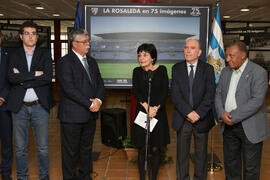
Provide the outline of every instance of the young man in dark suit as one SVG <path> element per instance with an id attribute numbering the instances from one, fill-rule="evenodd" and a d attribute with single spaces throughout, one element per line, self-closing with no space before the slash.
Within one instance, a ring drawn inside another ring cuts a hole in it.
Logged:
<path id="1" fill-rule="evenodd" d="M 0 127 L 1 149 L 1 158 L 2 160 L 0 168 L 2 177 L 2 180 L 11 180 L 12 160 L 13 160 L 12 145 L 12 121 L 10 112 L 6 110 L 6 104 L 8 100 L 8 96 L 10 87 L 7 77 L 8 54 L 7 50 L 2 47 L 2 41 L 3 35 L 0 30 Z"/>
<path id="2" fill-rule="evenodd" d="M 195 151 L 194 162 L 195 167 L 194 170 L 194 180 L 207 180 L 207 156 L 208 134 L 209 130 L 214 126 L 214 120 L 212 112 L 212 108 L 214 103 L 215 91 L 216 88 L 214 71 L 213 67 L 205 62 L 198 60 L 201 53 L 200 45 L 198 40 L 193 40 L 191 39 L 186 42 L 184 49 L 184 53 L 185 61 L 175 64 L 172 69 L 172 99 L 175 106 L 173 112 L 172 127 L 177 133 L 177 159 L 176 163 L 177 175 L 177 180 L 186 180 L 190 179 L 189 172 L 189 164 L 190 150 L 191 136 L 194 136 Z"/>
<path id="3" fill-rule="evenodd" d="M 14 138 L 15 142 L 15 154 L 16 160 L 17 178 L 20 180 L 28 180 L 28 131 L 31 122 L 36 142 L 38 159 L 39 175 L 41 180 L 49 180 L 49 157 L 48 134 L 49 111 L 55 104 L 51 90 L 52 71 L 53 73 L 51 55 L 49 50 L 40 48 L 36 46 L 38 38 L 37 25 L 31 21 L 27 21 L 22 24 L 20 31 L 20 38 L 22 41 L 23 47 L 17 49 L 9 55 L 8 78 L 11 84 L 11 89 L 8 102 L 7 107 L 12 113 Z"/>
<path id="4" fill-rule="evenodd" d="M 57 66 L 57 75 L 61 88 L 58 116 L 61 122 L 61 144 L 63 180 L 76 179 L 76 168 L 79 167 L 79 179 L 86 180 L 92 179 L 90 175 L 91 171 L 92 157 L 91 158 L 93 140 L 96 126 L 97 113 L 99 110 L 103 100 L 105 91 L 104 85 L 96 61 L 87 55 L 90 45 L 88 33 L 85 29 L 74 30 L 71 34 L 72 51 L 59 60 Z"/>

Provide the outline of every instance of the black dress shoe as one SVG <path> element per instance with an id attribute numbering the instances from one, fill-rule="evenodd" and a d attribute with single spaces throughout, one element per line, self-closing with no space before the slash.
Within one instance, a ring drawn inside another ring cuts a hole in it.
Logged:
<path id="1" fill-rule="evenodd" d="M 2 175 L 2 180 L 12 180 L 12 179 L 10 175 Z"/>
<path id="2" fill-rule="evenodd" d="M 48 175 L 42 178 L 39 179 L 41 180 L 49 180 L 49 176 Z"/>

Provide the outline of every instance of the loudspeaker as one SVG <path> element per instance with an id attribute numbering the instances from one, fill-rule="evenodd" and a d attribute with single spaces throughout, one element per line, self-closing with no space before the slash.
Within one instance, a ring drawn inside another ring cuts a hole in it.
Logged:
<path id="1" fill-rule="evenodd" d="M 122 145 L 120 140 L 118 140 L 119 135 L 120 136 L 124 137 L 127 135 L 126 118 L 126 110 L 118 108 L 109 108 L 101 110 L 101 133 L 102 143 L 108 146 L 114 147 L 117 148 L 122 148 Z"/>

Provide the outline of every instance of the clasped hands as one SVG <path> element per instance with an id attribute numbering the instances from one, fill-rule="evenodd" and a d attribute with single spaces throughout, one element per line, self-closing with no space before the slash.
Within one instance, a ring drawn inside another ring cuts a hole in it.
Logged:
<path id="1" fill-rule="evenodd" d="M 5 100 L 3 97 L 0 97 L 0 107 L 4 104 Z"/>
<path id="2" fill-rule="evenodd" d="M 230 113 L 228 112 L 226 112 L 221 115 L 221 119 L 222 119 L 224 123 L 230 126 L 232 126 L 234 124 L 231 120 L 232 117 Z"/>
<path id="3" fill-rule="evenodd" d="M 199 120 L 200 118 L 199 114 L 195 111 L 190 112 L 187 116 L 187 120 L 193 124 Z"/>
<path id="4" fill-rule="evenodd" d="M 98 112 L 101 106 L 101 102 L 96 98 L 94 99 L 89 99 L 92 103 L 92 104 L 89 108 L 90 111 L 93 112 Z"/>
<path id="5" fill-rule="evenodd" d="M 160 105 L 156 106 L 150 106 L 149 109 L 149 114 L 150 120 L 154 118 L 155 117 L 157 113 L 159 108 L 160 108 Z M 145 101 L 144 103 L 140 102 L 141 106 L 142 105 L 146 111 L 147 113 L 148 111 L 148 105 Z"/>

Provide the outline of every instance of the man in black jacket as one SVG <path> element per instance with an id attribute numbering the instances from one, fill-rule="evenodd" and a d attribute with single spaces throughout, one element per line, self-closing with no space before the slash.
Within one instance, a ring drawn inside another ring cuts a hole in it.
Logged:
<path id="1" fill-rule="evenodd" d="M 10 89 L 7 77 L 8 54 L 8 53 L 6 49 L 5 49 L 1 46 L 2 42 L 3 35 L 0 30 L 0 127 L 1 149 L 1 158 L 2 160 L 0 168 L 2 176 L 2 180 L 11 180 L 11 173 L 13 156 L 12 149 L 12 122 L 11 115 L 9 111 L 8 112 L 6 106 L 8 99 L 9 89 Z"/>
<path id="2" fill-rule="evenodd" d="M 47 50 L 36 47 L 37 39 L 38 41 L 37 25 L 31 21 L 27 21 L 22 24 L 20 31 L 20 38 L 23 43 L 23 47 L 15 50 L 14 52 L 10 54 L 8 70 L 8 78 L 11 84 L 11 89 L 7 106 L 8 110 L 12 111 L 14 137 L 15 143 L 15 151 L 17 175 L 18 179 L 23 180 L 28 180 L 28 131 L 31 120 L 37 147 L 39 174 L 40 180 L 45 180 L 49 179 L 49 157 L 48 134 L 49 111 L 55 104 L 53 99 L 50 85 L 52 78 L 52 59 L 49 51 Z"/>
<path id="3" fill-rule="evenodd" d="M 190 179 L 189 172 L 189 158 L 191 138 L 192 134 L 194 137 L 195 152 L 194 161 L 194 180 L 206 180 L 207 176 L 207 155 L 208 133 L 210 129 L 214 126 L 214 120 L 212 112 L 212 106 L 214 105 L 215 89 L 215 76 L 213 67 L 205 62 L 198 60 L 198 59 L 201 54 L 200 44 L 198 40 L 191 39 L 186 42 L 184 50 L 185 61 L 175 64 L 172 69 L 172 99 L 175 106 L 173 111 L 172 126 L 177 133 L 177 176 L 178 180 L 186 180 Z"/>
<path id="4" fill-rule="evenodd" d="M 84 180 L 90 180 L 91 178 L 90 174 L 92 170 L 91 168 L 92 160 L 91 156 L 92 150 L 92 146 L 96 125 L 97 111 L 98 113 L 104 97 L 105 89 L 96 61 L 92 58 L 87 56 L 90 45 L 88 32 L 82 29 L 72 31 L 71 35 L 72 47 L 72 51 L 58 61 L 57 68 L 57 75 L 61 88 L 58 116 L 61 122 L 61 143 L 63 180 L 69 180 L 77 178 L 75 173 L 78 166 L 79 170 L 79 179 Z"/>

